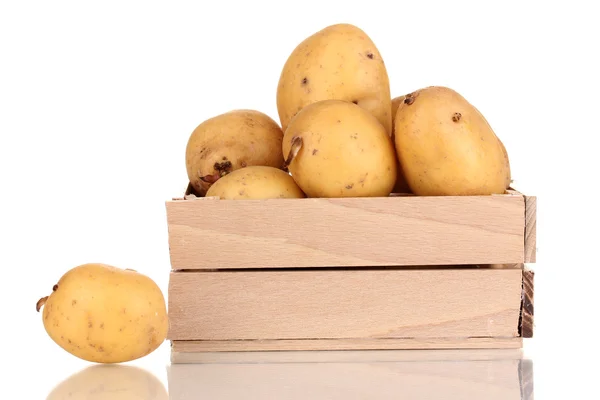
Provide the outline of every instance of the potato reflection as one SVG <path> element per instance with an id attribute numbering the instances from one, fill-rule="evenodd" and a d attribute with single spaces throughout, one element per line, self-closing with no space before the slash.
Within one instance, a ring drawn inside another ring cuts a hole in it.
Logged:
<path id="1" fill-rule="evenodd" d="M 204 364 L 174 364 L 169 367 L 169 391 L 171 400 L 187 400 L 199 398 L 232 399 L 259 399 L 274 398 L 297 399 L 394 399 L 401 398 L 454 400 L 480 398 L 510 400 L 533 399 L 532 363 L 513 352 L 488 352 L 417 351 L 407 353 L 387 352 L 355 354 L 353 359 L 347 352 L 340 357 L 334 352 L 322 355 L 306 354 L 306 359 L 302 361 L 303 353 L 280 353 L 267 356 L 263 353 L 251 354 L 209 354 L 203 359 L 201 354 L 194 355 L 194 359 L 181 360 L 187 362 L 204 362 Z"/>
<path id="2" fill-rule="evenodd" d="M 139 400 L 165 400 L 169 398 L 165 388 L 161 381 L 148 371 L 134 366 L 118 365 L 94 365 L 84 369 L 68 378 L 55 387 L 52 392 L 48 395 L 47 400 L 61 400 L 65 399 L 74 400 Z"/>

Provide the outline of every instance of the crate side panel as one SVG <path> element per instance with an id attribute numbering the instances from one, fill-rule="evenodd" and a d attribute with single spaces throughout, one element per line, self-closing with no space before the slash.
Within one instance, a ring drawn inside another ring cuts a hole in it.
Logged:
<path id="1" fill-rule="evenodd" d="M 172 270 L 193 269 L 263 268 L 389 266 L 523 263 L 524 258 L 525 208 L 523 195 L 503 195 L 498 196 L 450 197 L 408 197 L 333 199 L 279 199 L 244 201 L 229 201 L 214 199 L 175 201 L 167 202 L 167 211 L 171 264 Z"/>
<path id="2" fill-rule="evenodd" d="M 170 340 L 319 339 L 356 338 L 518 337 L 523 272 L 519 269 L 471 269 L 373 270 L 307 270 L 212 272 L 173 272 L 170 277 L 169 298 Z"/>

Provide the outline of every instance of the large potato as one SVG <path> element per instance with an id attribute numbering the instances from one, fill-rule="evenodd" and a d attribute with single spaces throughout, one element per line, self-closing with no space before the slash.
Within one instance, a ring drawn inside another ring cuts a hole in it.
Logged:
<path id="1" fill-rule="evenodd" d="M 103 264 L 91 263 L 78 266 L 65 273 L 54 287 L 52 293 L 38 301 L 37 310 L 43 307 L 43 322 L 45 329 L 54 342 L 73 355 L 88 361 L 102 363 L 115 363 L 124 362 L 140 358 L 154 351 L 166 338 L 168 327 L 166 303 L 160 288 L 148 277 L 135 271 L 121 269 Z"/>
<path id="2" fill-rule="evenodd" d="M 374 116 L 355 104 L 340 100 L 325 100 L 308 105 L 299 112 L 291 122 L 285 133 L 283 143 L 283 153 L 288 155 L 286 163 L 295 181 L 308 197 L 366 197 L 389 196 L 395 183 L 397 175 L 397 161 L 392 141 L 383 127 Z"/>
<path id="3" fill-rule="evenodd" d="M 229 200 L 246 199 L 298 198 L 306 197 L 289 174 L 278 168 L 263 166 L 248 166 L 234 171 L 220 179 L 210 187 L 206 194 L 207 197 L 214 196 Z"/>
<path id="4" fill-rule="evenodd" d="M 209 187 L 221 177 L 234 170 L 253 165 L 259 165 L 281 167 L 283 163 L 283 156 L 281 152 L 281 143 L 283 136 L 283 132 L 277 123 L 264 113 L 254 110 L 233 110 L 206 120 L 196 127 L 189 138 L 186 149 L 186 167 L 190 184 L 198 195 L 204 195 Z"/>
<path id="5" fill-rule="evenodd" d="M 500 141 L 483 115 L 461 95 L 450 88 L 435 86 L 421 89 L 408 95 L 400 105 L 396 114 L 394 133 L 396 151 L 408 183 L 414 193 L 418 195 L 484 195 L 505 193 L 507 186 L 507 178 L 510 174 L 508 158 Z"/>
<path id="6" fill-rule="evenodd" d="M 307 105 L 321 100 L 336 99 L 354 102 L 375 116 L 383 126 L 386 132 L 391 135 L 391 100 L 388 74 L 381 55 L 374 43 L 364 31 L 350 24 L 336 24 L 325 28 L 308 37 L 295 48 L 286 61 L 280 76 L 277 91 L 277 106 L 281 124 L 284 132 L 294 115 Z"/>

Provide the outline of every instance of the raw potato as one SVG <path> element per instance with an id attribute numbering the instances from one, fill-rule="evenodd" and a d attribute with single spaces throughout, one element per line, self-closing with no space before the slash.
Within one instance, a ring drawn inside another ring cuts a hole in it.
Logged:
<path id="1" fill-rule="evenodd" d="M 373 42 L 365 32 L 352 24 L 335 24 L 327 27 L 313 34 L 300 43 L 292 52 L 284 65 L 277 88 L 277 106 L 281 124 L 284 132 L 295 114 L 308 104 L 327 99 L 336 99 L 354 102 L 375 116 L 384 127 L 386 132 L 391 135 L 391 100 L 388 74 L 381 55 Z"/>
<path id="2" fill-rule="evenodd" d="M 161 345 L 166 338 L 168 327 L 166 303 L 160 288 L 148 277 L 135 271 L 121 269 L 104 264 L 92 263 L 78 266 L 65 273 L 54 287 L 50 296 L 40 299 L 36 307 L 38 311 L 43 307 L 43 324 L 49 336 L 62 348 L 75 356 L 88 361 L 102 363 L 120 363 L 140 358 L 152 352 Z"/>
<path id="3" fill-rule="evenodd" d="M 398 108 L 395 123 L 395 144 L 398 157 L 403 168 L 406 179 L 413 192 L 418 195 L 485 195 L 505 193 L 507 186 L 507 178 L 510 174 L 508 158 L 500 141 L 482 114 L 462 96 L 450 88 L 435 86 L 421 89 L 407 95 Z"/>
<path id="4" fill-rule="evenodd" d="M 47 400 L 130 400 L 141 399 L 168 400 L 169 396 L 162 382 L 152 374 L 145 370 L 134 366 L 124 365 L 92 365 L 71 376 L 54 388 L 47 397 Z"/>
<path id="5" fill-rule="evenodd" d="M 340 100 L 326 100 L 309 105 L 301 110 L 291 122 L 285 133 L 283 144 L 283 153 L 288 155 L 286 163 L 295 181 L 308 197 L 366 197 L 389 196 L 396 181 L 397 173 L 397 162 L 392 141 L 383 127 L 372 114 L 355 104 Z"/>
<path id="6" fill-rule="evenodd" d="M 397 180 L 392 193 L 411 193 L 411 190 L 406 181 L 402 167 L 398 160 L 397 169 L 398 167 Z M 405 96 L 403 95 L 392 99 L 392 107 L 391 111 L 392 119 L 392 140 L 394 143 L 394 134 L 395 116 L 399 106 L 404 100 Z"/>
<path id="7" fill-rule="evenodd" d="M 250 166 L 232 172 L 220 179 L 208 189 L 206 197 L 217 196 L 223 199 L 235 200 L 240 199 L 260 199 L 283 198 L 301 198 L 306 197 L 289 174 L 278 168 L 263 166 Z"/>
<path id="8" fill-rule="evenodd" d="M 283 163 L 283 156 L 281 152 L 281 144 L 283 136 L 283 132 L 277 123 L 264 113 L 254 110 L 234 110 L 211 118 L 201 123 L 193 132 L 188 141 L 186 149 L 186 167 L 189 181 L 197 195 L 203 196 L 211 185 L 221 177 L 234 170 L 253 165 L 261 165 L 279 168 Z"/>

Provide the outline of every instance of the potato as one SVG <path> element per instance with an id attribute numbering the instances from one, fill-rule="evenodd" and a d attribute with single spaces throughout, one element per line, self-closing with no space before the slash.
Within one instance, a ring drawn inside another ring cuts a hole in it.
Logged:
<path id="1" fill-rule="evenodd" d="M 234 171 L 220 179 L 209 188 L 206 194 L 207 197 L 213 196 L 217 196 L 223 199 L 237 200 L 238 199 L 260 199 L 283 198 L 301 198 L 306 197 L 289 174 L 278 168 L 263 166 L 248 166 Z"/>
<path id="2" fill-rule="evenodd" d="M 277 106 L 281 125 L 284 132 L 295 114 L 307 105 L 321 100 L 336 99 L 354 102 L 375 116 L 384 127 L 386 132 L 391 136 L 391 100 L 388 74 L 381 55 L 374 43 L 364 31 L 352 24 L 335 24 L 327 27 L 313 34 L 300 43 L 290 54 L 283 67 L 277 89 Z"/>
<path id="3" fill-rule="evenodd" d="M 234 170 L 248 166 L 257 165 L 281 167 L 283 163 L 283 156 L 281 152 L 281 144 L 283 136 L 283 132 L 277 123 L 264 113 L 254 110 L 233 110 L 205 120 L 191 134 L 186 147 L 186 165 L 189 181 L 196 194 L 201 196 L 205 194 L 209 187 L 221 177 Z"/>
<path id="4" fill-rule="evenodd" d="M 286 161 L 293 178 L 305 194 L 310 197 L 365 197 L 388 196 L 392 190 L 397 176 L 397 161 L 392 141 L 383 127 L 374 116 L 359 106 L 343 100 L 324 100 L 309 105 L 302 109 L 291 122 L 285 133 L 283 143 L 283 153 L 288 155 Z"/>
<path id="5" fill-rule="evenodd" d="M 143 399 L 168 400 L 169 396 L 163 383 L 155 376 L 142 368 L 126 365 L 92 365 L 69 377 L 54 388 L 47 397 L 47 400 L 126 400 Z"/>
<path id="6" fill-rule="evenodd" d="M 39 300 L 36 307 L 38 311 L 43 307 L 43 323 L 46 331 L 53 341 L 65 350 L 75 356 L 88 361 L 102 363 L 115 363 L 124 362 L 140 358 L 154 351 L 166 338 L 168 327 L 166 304 L 162 292 L 152 279 L 135 271 L 120 269 L 106 264 L 90 263 L 72 268 L 61 277 L 50 295 Z"/>
<path id="7" fill-rule="evenodd" d="M 447 87 L 433 86 L 418 90 L 408 95 L 400 105 L 396 114 L 394 133 L 396 151 L 408 183 L 414 193 L 418 195 L 488 195 L 498 193 L 504 193 L 507 188 L 508 157 L 504 152 L 500 141 L 483 115 L 459 93 Z"/>
<path id="8" fill-rule="evenodd" d="M 398 168 L 397 179 L 395 185 L 393 189 L 393 193 L 411 193 L 411 190 L 406 181 L 402 167 L 398 159 L 397 170 Z M 395 116 L 398 108 L 400 104 L 404 100 L 405 96 L 404 95 L 392 98 L 392 106 L 391 110 L 392 120 L 392 140 L 394 143 L 394 134 Z"/>

